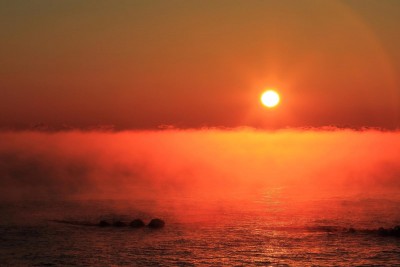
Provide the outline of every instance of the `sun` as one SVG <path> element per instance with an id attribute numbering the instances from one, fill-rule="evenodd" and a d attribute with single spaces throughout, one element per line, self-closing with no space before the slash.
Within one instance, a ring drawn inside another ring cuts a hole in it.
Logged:
<path id="1" fill-rule="evenodd" d="M 272 90 L 268 90 L 264 92 L 263 92 L 260 99 L 263 105 L 270 108 L 274 107 L 278 105 L 280 101 L 280 97 L 278 93 L 276 91 Z"/>

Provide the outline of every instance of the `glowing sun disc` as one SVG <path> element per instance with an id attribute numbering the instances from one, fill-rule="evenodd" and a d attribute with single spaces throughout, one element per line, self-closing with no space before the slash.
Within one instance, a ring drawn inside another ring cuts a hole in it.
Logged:
<path id="1" fill-rule="evenodd" d="M 272 90 L 266 90 L 261 96 L 261 101 L 264 106 L 271 108 L 276 106 L 280 101 L 280 97 L 278 93 L 276 91 Z"/>

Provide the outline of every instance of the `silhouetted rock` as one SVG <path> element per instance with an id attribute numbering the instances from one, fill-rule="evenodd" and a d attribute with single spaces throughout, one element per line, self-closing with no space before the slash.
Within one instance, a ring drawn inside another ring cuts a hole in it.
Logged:
<path id="1" fill-rule="evenodd" d="M 349 233 L 355 233 L 356 231 L 354 228 L 350 228 L 346 231 Z"/>
<path id="2" fill-rule="evenodd" d="M 121 221 L 115 221 L 113 224 L 114 227 L 123 227 L 127 226 L 127 224 Z"/>
<path id="3" fill-rule="evenodd" d="M 382 227 L 377 230 L 377 233 L 382 236 L 383 236 L 400 237 L 400 226 L 396 226 L 393 228 L 386 229 Z"/>
<path id="4" fill-rule="evenodd" d="M 110 223 L 106 222 L 108 221 L 102 220 L 99 222 L 99 226 L 101 227 L 105 227 L 110 226 Z"/>
<path id="5" fill-rule="evenodd" d="M 152 219 L 148 225 L 148 227 L 153 228 L 160 228 L 164 227 L 165 223 L 163 220 L 159 219 L 155 218 L 157 219 Z"/>
<path id="6" fill-rule="evenodd" d="M 388 230 L 389 231 L 389 235 L 391 236 L 400 237 L 400 226 L 395 226 L 395 227 Z"/>
<path id="7" fill-rule="evenodd" d="M 398 225 L 393 228 L 395 229 L 393 229 L 396 235 L 396 236 L 400 236 L 400 225 Z"/>
<path id="8" fill-rule="evenodd" d="M 145 223 L 140 219 L 136 219 L 134 220 L 130 223 L 130 225 L 131 227 L 136 228 L 144 227 L 145 225 Z"/>
<path id="9" fill-rule="evenodd" d="M 389 230 L 382 227 L 381 226 L 378 230 L 378 234 L 382 236 L 388 236 L 389 234 Z"/>

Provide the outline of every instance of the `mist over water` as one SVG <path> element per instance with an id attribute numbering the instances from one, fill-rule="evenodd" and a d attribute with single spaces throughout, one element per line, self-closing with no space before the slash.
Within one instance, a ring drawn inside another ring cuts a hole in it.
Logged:
<path id="1" fill-rule="evenodd" d="M 44 199 L 87 198 L 91 199 L 114 198 L 137 198 L 156 199 L 161 196 L 186 196 L 194 199 L 233 198 L 273 192 L 279 196 L 292 196 L 300 199 L 327 196 L 359 195 L 368 196 L 377 194 L 395 197 L 400 187 L 400 134 L 396 132 L 337 130 L 304 130 L 258 131 L 250 129 L 238 129 L 234 130 L 178 130 L 156 131 L 98 132 L 81 132 L 77 131 L 52 133 L 36 132 L 0 132 L 0 191 L 2 199 Z"/>
<path id="2" fill-rule="evenodd" d="M 370 229 L 400 225 L 400 217 L 398 213 L 400 184 L 400 132 L 364 131 L 329 129 L 262 131 L 251 129 L 206 129 L 200 130 L 127 131 L 126 132 L 72 131 L 50 133 L 29 131 L 0 133 L 0 260 L 7 265 L 38 265 L 125 266 L 173 265 L 192 266 L 200 265 L 307 266 L 311 262 L 317 266 L 378 264 L 391 266 L 400 262 L 399 238 L 383 238 Z M 128 222 L 139 217 L 147 223 L 154 217 L 165 219 L 166 227 L 158 232 L 145 229 L 85 227 L 101 220 Z M 355 233 L 347 233 L 350 227 L 358 229 Z"/>

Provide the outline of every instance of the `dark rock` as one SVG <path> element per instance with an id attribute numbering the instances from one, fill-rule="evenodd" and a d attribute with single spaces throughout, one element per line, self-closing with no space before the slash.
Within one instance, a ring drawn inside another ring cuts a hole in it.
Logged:
<path id="1" fill-rule="evenodd" d="M 400 226 L 396 226 L 392 228 L 387 228 L 381 227 L 377 229 L 362 229 L 357 230 L 358 232 L 363 233 L 377 235 L 384 237 L 389 237 L 387 238 L 396 237 L 400 237 Z"/>
<path id="2" fill-rule="evenodd" d="M 106 222 L 108 221 L 102 220 L 101 220 L 98 225 L 101 227 L 105 227 L 110 226 L 110 223 Z"/>
<path id="3" fill-rule="evenodd" d="M 349 233 L 356 233 L 356 230 L 354 228 L 350 228 L 346 231 Z"/>
<path id="4" fill-rule="evenodd" d="M 400 237 L 400 226 L 396 226 L 393 228 L 389 229 L 389 235 L 391 236 Z"/>
<path id="5" fill-rule="evenodd" d="M 113 224 L 114 227 L 123 227 L 127 226 L 127 224 L 121 221 L 115 221 Z"/>
<path id="6" fill-rule="evenodd" d="M 395 231 L 394 234 L 394 236 L 399 237 L 400 237 L 400 231 Z"/>
<path id="7" fill-rule="evenodd" d="M 388 236 L 389 234 L 389 230 L 386 229 L 382 227 L 381 226 L 378 230 L 378 234 L 382 236 Z"/>
<path id="8" fill-rule="evenodd" d="M 155 218 L 157 219 L 152 219 L 148 225 L 148 227 L 153 228 L 160 228 L 164 227 L 165 223 L 163 220 L 159 219 Z"/>
<path id="9" fill-rule="evenodd" d="M 130 225 L 131 227 L 136 228 L 144 227 L 145 225 L 145 223 L 140 219 L 136 219 L 134 220 L 130 223 Z"/>

